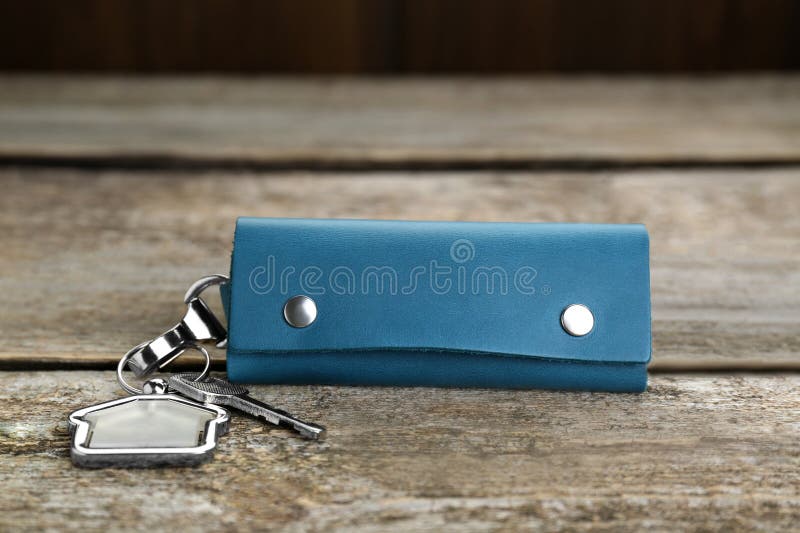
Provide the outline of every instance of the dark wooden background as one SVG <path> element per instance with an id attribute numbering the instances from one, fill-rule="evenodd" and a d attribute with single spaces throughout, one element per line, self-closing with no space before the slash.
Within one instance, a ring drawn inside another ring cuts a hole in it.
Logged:
<path id="1" fill-rule="evenodd" d="M 789 0 L 609 0 L 596 2 L 573 0 L 307 0 L 285 1 L 243 0 L 31 0 L 24 2 L 4 0 L 0 2 L 0 70 L 172 72 L 307 73 L 498 73 L 607 71 L 612 72 L 700 72 L 770 70 L 796 70 L 800 65 L 800 2 Z"/>

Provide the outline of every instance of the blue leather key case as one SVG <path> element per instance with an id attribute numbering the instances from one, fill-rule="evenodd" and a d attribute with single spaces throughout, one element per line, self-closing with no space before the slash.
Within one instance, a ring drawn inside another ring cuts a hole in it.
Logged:
<path id="1" fill-rule="evenodd" d="M 535 388 L 632 392 L 646 389 L 651 346 L 648 234 L 643 225 L 447 222 L 242 218 L 237 221 L 231 269 L 231 282 L 222 289 L 229 322 L 227 369 L 231 381 L 265 383 Z"/>

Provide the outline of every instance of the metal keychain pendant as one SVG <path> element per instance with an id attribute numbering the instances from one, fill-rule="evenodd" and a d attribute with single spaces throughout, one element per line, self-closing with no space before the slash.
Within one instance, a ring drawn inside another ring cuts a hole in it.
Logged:
<path id="1" fill-rule="evenodd" d="M 72 436 L 71 457 L 74 464 L 83 467 L 117 467 L 192 466 L 211 460 L 219 437 L 228 432 L 229 416 L 225 410 L 213 405 L 204 405 L 173 394 L 157 393 L 139 394 L 103 403 L 75 411 L 69 417 L 70 432 Z"/>
<path id="2" fill-rule="evenodd" d="M 83 467 L 114 467 L 193 466 L 211 459 L 219 437 L 227 433 L 230 419 L 227 411 L 215 405 L 203 404 L 168 392 L 167 381 L 158 378 L 147 381 L 141 389 L 134 388 L 125 381 L 122 373 L 131 355 L 138 352 L 143 345 L 139 345 L 128 352 L 120 361 L 117 368 L 117 381 L 131 396 L 80 409 L 72 413 L 68 419 L 72 441 L 70 454 L 74 464 Z M 210 355 L 201 346 L 193 345 L 206 357 L 206 367 L 197 377 L 206 378 L 210 369 Z"/>

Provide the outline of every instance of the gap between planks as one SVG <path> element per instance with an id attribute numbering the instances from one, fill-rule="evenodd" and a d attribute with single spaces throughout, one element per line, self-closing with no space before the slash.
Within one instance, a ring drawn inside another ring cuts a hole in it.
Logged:
<path id="1" fill-rule="evenodd" d="M 613 157 L 609 158 L 584 157 L 560 158 L 537 157 L 514 159 L 495 159 L 462 157 L 422 158 L 388 157 L 384 159 L 323 157 L 302 159 L 273 157 L 267 158 L 252 157 L 244 158 L 205 157 L 201 155 L 169 156 L 158 154 L 101 154 L 57 155 L 31 154 L 0 151 L 0 171 L 5 167 L 68 169 L 88 171 L 99 170 L 148 171 L 188 171 L 211 172 L 215 171 L 270 172 L 316 171 L 333 173 L 408 172 L 501 171 L 566 172 L 576 171 L 593 172 L 636 170 L 719 170 L 800 169 L 800 157 L 730 158 L 647 158 L 641 159 Z"/>
<path id="2" fill-rule="evenodd" d="M 30 354 L 20 353 L 0 353 L 0 371 L 40 370 L 49 371 L 94 370 L 115 370 L 119 360 L 117 355 L 90 355 L 70 353 L 54 354 L 32 358 Z M 800 372 L 800 361 L 781 360 L 771 364 L 761 359 L 711 360 L 701 361 L 679 360 L 673 359 L 663 361 L 652 361 L 647 370 L 653 374 L 686 373 L 703 373 L 752 372 L 760 373 L 781 372 Z M 192 356 L 177 359 L 171 366 L 171 370 L 177 371 L 195 368 L 203 361 Z M 225 371 L 225 356 L 213 358 L 211 368 L 215 371 Z"/>

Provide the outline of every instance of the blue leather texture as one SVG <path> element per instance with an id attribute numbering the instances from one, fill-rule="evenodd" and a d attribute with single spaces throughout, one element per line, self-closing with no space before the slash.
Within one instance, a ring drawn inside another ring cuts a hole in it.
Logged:
<path id="1" fill-rule="evenodd" d="M 229 378 L 239 382 L 352 384 L 540 388 L 620 391 L 644 391 L 651 351 L 648 235 L 643 225 L 441 222 L 241 218 L 237 222 L 229 286 L 225 287 L 229 327 L 227 367 Z M 299 293 L 313 298 L 319 314 L 307 328 L 292 328 L 283 317 L 284 303 Z M 560 313 L 570 304 L 585 304 L 595 316 L 594 329 L 583 337 L 570 336 L 561 326 Z"/>

